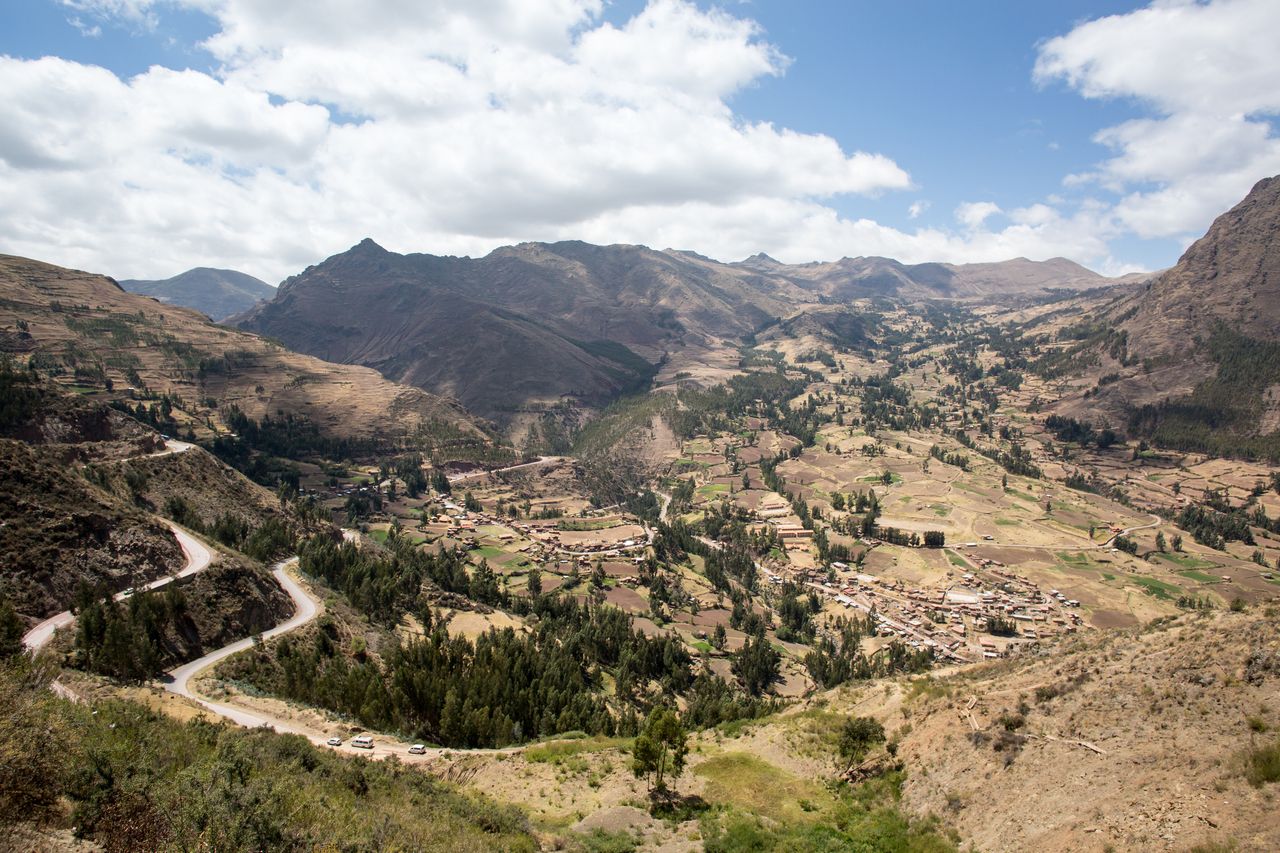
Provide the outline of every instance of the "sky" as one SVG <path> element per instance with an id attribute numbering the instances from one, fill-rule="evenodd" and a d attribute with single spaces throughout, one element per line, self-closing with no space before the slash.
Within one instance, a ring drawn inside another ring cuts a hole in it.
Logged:
<path id="1" fill-rule="evenodd" d="M 369 236 L 393 251 L 476 256 L 521 241 L 574 239 L 693 250 L 729 262 L 760 252 L 795 263 L 880 254 L 910 263 L 1067 257 L 1105 274 L 1164 268 L 1259 179 L 1279 173 L 1280 3 L 1275 0 L 1057 0 L 1047 3 L 1018 0 L 750 0 L 240 0 L 0 0 L 0 251 L 125 278 L 165 278 L 197 265 L 235 268 L 275 283 Z"/>

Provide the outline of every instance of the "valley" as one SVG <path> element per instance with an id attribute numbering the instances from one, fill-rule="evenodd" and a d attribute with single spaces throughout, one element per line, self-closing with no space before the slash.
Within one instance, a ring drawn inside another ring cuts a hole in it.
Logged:
<path id="1" fill-rule="evenodd" d="M 1240 392 L 1239 351 L 1203 338 L 1196 365 L 1219 364 L 1218 380 L 1175 378 L 1126 354 L 1128 305 L 1184 280 L 1204 246 L 1153 280 L 1103 279 L 1066 262 L 907 266 L 874 258 L 792 268 L 762 256 L 726 265 L 693 254 L 579 244 L 523 244 L 479 260 L 391 254 L 368 241 L 295 277 L 229 327 L 120 289 L 109 279 L 7 256 L 0 265 L 5 503 L 2 627 L 24 640 L 6 652 L 3 686 L 27 726 L 78 726 L 98 712 L 136 735 L 161 729 L 196 753 L 224 740 L 348 778 L 378 775 L 383 794 L 354 781 L 344 814 L 372 803 L 399 844 L 420 843 L 384 791 L 424 785 L 453 804 L 439 848 L 627 850 L 853 849 L 872 836 L 886 849 L 1267 849 L 1280 835 L 1273 808 L 1280 681 L 1280 470 L 1270 452 L 1270 396 L 1239 397 L 1239 453 L 1143 427 L 1145 405 L 1167 413 L 1217 380 Z M 33 831 L 76 831 L 106 848 L 199 837 L 200 816 L 182 806 L 182 759 L 138 789 L 95 796 L 70 781 L 39 801 Z M 229 848 L 317 845 L 329 818 L 288 822 L 275 815 Z M 658 737 L 681 755 L 662 783 L 644 758 Z M 109 802 L 150 802 L 147 821 L 120 823 Z M 35 767 L 46 758 L 11 737 L 15 766 Z M 1271 212 L 1271 182 L 1245 210 Z M 1119 418 L 1112 398 L 1124 382 L 1131 415 Z"/>

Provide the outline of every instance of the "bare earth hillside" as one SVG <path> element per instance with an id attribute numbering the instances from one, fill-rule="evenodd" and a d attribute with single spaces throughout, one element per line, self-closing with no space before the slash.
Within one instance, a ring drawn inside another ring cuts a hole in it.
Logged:
<path id="1" fill-rule="evenodd" d="M 452 403 L 415 389 L 390 383 L 368 368 L 329 364 L 312 357 L 294 353 L 269 340 L 214 324 L 196 312 L 125 292 L 110 278 L 10 256 L 0 256 L 0 328 L 10 330 L 4 340 L 8 350 L 36 359 L 42 373 L 89 388 L 142 386 L 136 389 L 179 395 L 188 413 L 200 419 L 232 404 L 254 419 L 284 411 L 312 421 L 326 435 L 345 438 L 394 437 L 440 421 L 468 435 L 481 436 L 473 420 Z"/>

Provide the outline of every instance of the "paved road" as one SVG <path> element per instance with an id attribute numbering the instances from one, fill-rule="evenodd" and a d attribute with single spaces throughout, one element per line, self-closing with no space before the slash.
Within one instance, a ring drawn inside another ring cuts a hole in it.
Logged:
<path id="1" fill-rule="evenodd" d="M 251 637 L 234 642 L 196 660 L 170 671 L 163 686 L 166 691 L 191 699 L 211 711 L 240 725 L 249 727 L 268 726 L 278 731 L 300 734 L 308 734 L 278 719 L 265 717 L 229 704 L 215 702 L 191 690 L 189 682 L 196 674 L 230 656 L 251 647 L 254 641 Z M 287 571 L 297 561 L 295 557 L 276 564 L 272 569 L 272 573 L 294 602 L 295 612 L 292 617 L 262 634 L 264 640 L 293 630 L 313 620 L 321 610 L 319 601 L 311 597 Z"/>

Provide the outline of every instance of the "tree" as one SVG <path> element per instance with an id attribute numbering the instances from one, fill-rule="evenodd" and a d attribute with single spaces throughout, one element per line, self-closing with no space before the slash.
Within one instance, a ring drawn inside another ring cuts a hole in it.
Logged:
<path id="1" fill-rule="evenodd" d="M 528 572 L 528 590 L 531 597 L 536 597 L 542 594 L 542 580 L 540 570 L 533 568 Z"/>
<path id="2" fill-rule="evenodd" d="M 746 641 L 743 646 L 734 656 L 731 666 L 733 673 L 741 679 L 747 692 L 753 696 L 761 696 L 777 678 L 780 670 L 781 657 L 764 636 L 763 630 L 761 630 Z"/>
<path id="3" fill-rule="evenodd" d="M 481 503 L 469 490 L 465 493 L 464 502 L 464 507 L 469 512 L 480 512 L 484 509 Z"/>
<path id="4" fill-rule="evenodd" d="M 837 743 L 837 752 L 849 768 L 860 761 L 871 747 L 885 741 L 886 737 L 882 724 L 872 717 L 861 716 L 846 719 L 842 726 Z"/>
<path id="5" fill-rule="evenodd" d="M 719 650 L 724 650 L 727 640 L 727 633 L 723 624 L 717 624 L 713 632 L 711 639 L 711 643 L 713 647 Z"/>
<path id="6" fill-rule="evenodd" d="M 925 531 L 923 538 L 923 543 L 925 548 L 942 548 L 945 544 L 945 533 L 941 531 Z"/>
<path id="7" fill-rule="evenodd" d="M 1166 550 L 1166 540 L 1163 532 L 1157 532 L 1155 540 L 1155 545 L 1157 550 L 1163 554 Z"/>
<path id="8" fill-rule="evenodd" d="M 446 474 L 443 470 L 438 469 L 433 472 L 431 482 L 432 488 L 440 494 L 445 495 L 451 494 L 451 485 Z"/>
<path id="9" fill-rule="evenodd" d="M 0 599 L 0 661 L 14 656 L 23 650 L 22 638 L 24 631 L 24 625 L 7 599 Z"/>
<path id="10" fill-rule="evenodd" d="M 643 729 L 634 742 L 632 768 L 636 778 L 645 778 L 651 792 L 665 792 L 667 777 L 678 777 L 683 770 L 687 751 L 687 735 L 673 710 L 659 706 L 649 714 Z"/>
<path id="11" fill-rule="evenodd" d="M 1175 534 L 1172 538 L 1171 543 L 1173 551 L 1177 552 L 1181 552 L 1183 542 L 1181 534 Z"/>

